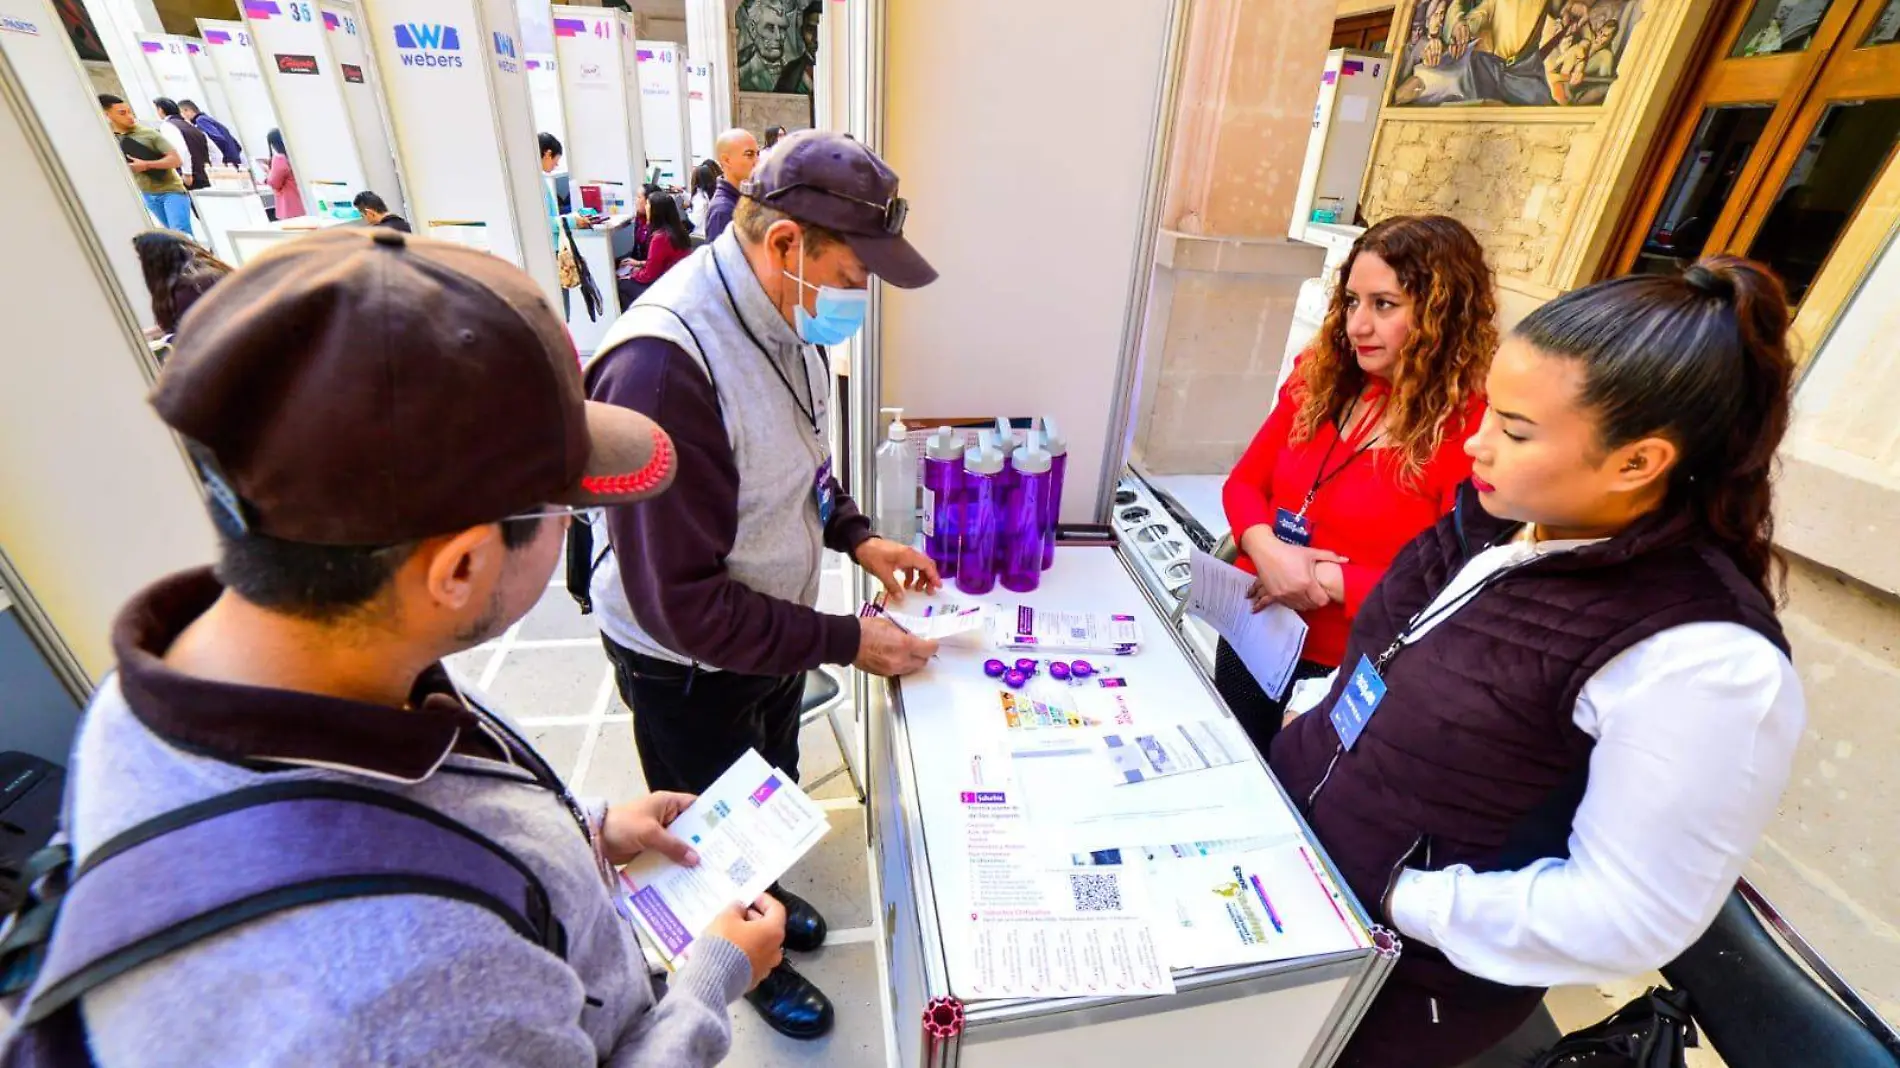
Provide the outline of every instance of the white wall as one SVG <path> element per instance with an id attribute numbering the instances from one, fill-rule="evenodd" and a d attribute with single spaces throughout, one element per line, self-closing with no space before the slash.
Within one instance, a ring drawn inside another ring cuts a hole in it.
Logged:
<path id="1" fill-rule="evenodd" d="M 920 415 L 1057 415 L 1070 444 L 1063 519 L 1093 519 L 1114 406 L 1131 283 L 1146 236 L 1140 211 L 1149 180 L 1154 117 L 1169 43 L 1169 4 L 1154 0 L 967 0 L 961 3 L 888 3 L 886 10 L 884 149 L 912 206 L 906 235 L 942 274 L 937 284 L 912 293 L 885 286 L 882 307 L 883 402 Z M 1114 120 L 1088 124 L 1085 139 L 1049 120 L 1067 115 L 1111 116 Z"/>
<path id="2" fill-rule="evenodd" d="M 10 83 L 0 102 L 0 202 L 9 205 L 9 241 L 32 254 L 0 257 L 0 291 L 8 294 L 8 358 L 0 359 L 0 541 L 61 636 L 95 681 L 112 666 L 108 627 L 114 615 L 136 590 L 168 572 L 211 561 L 215 546 L 199 493 L 173 437 L 147 405 L 148 381 L 130 305 L 112 280 L 99 239 L 84 222 L 34 117 L 15 111 L 18 89 L 12 67 L 0 57 L 0 78 Z"/>

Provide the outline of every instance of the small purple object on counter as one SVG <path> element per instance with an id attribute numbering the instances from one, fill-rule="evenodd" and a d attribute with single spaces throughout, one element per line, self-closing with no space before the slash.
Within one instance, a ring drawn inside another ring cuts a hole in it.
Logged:
<path id="1" fill-rule="evenodd" d="M 1035 659 L 1029 658 L 1020 658 L 1015 663 L 1015 669 L 1027 675 L 1034 675 L 1038 667 L 1038 663 Z"/>
<path id="2" fill-rule="evenodd" d="M 1087 660 L 1076 660 L 1069 667 L 1074 677 L 1084 679 L 1093 675 L 1095 670 Z"/>
<path id="3" fill-rule="evenodd" d="M 1071 665 L 1058 661 L 1050 663 L 1049 672 L 1052 679 L 1059 681 L 1068 681 L 1071 676 Z"/>
<path id="4" fill-rule="evenodd" d="M 1025 672 L 1011 668 L 1003 677 L 1005 684 L 1013 689 L 1021 689 L 1027 684 L 1028 676 Z"/>
<path id="5" fill-rule="evenodd" d="M 1000 678 L 1005 674 L 1007 667 L 1002 660 L 990 659 L 984 665 L 984 671 L 987 676 L 993 678 Z"/>

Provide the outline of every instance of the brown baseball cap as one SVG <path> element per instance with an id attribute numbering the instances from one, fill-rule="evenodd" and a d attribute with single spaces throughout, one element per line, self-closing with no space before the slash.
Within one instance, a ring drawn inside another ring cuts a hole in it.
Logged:
<path id="1" fill-rule="evenodd" d="M 898 288 L 916 289 L 935 281 L 939 274 L 903 236 L 909 202 L 898 196 L 898 175 L 864 144 L 846 135 L 822 130 L 805 130 L 785 137 L 767 154 L 741 189 L 743 195 L 800 221 L 814 224 L 838 233 L 872 273 Z"/>
<path id="2" fill-rule="evenodd" d="M 586 401 L 574 345 L 537 284 L 512 264 L 474 248 L 417 238 L 386 228 L 345 228 L 285 241 L 217 284 L 185 315 L 151 401 L 162 419 L 185 438 L 224 528 L 307 544 L 378 547 L 443 534 L 555 505 L 604 506 L 643 500 L 667 489 L 677 468 L 672 442 L 654 422 L 629 409 Z"/>

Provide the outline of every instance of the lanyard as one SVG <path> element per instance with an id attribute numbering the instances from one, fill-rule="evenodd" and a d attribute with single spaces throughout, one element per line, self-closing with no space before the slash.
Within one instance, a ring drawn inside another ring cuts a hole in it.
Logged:
<path id="1" fill-rule="evenodd" d="M 815 397 L 802 398 L 785 372 L 781 369 L 769 350 L 755 335 L 737 306 L 735 296 L 716 255 L 715 255 L 712 260 L 739 325 L 749 339 L 760 352 L 791 398 L 799 413 L 805 417 L 815 435 L 820 433 L 815 406 Z M 805 373 L 808 397 L 813 391 L 808 371 Z M 801 369 L 805 364 L 802 347 L 800 353 Z"/>
<path id="2" fill-rule="evenodd" d="M 1336 431 L 1335 440 L 1329 444 L 1319 464 L 1314 483 L 1305 497 L 1297 516 L 1303 518 L 1314 501 L 1320 488 L 1346 470 L 1352 463 L 1371 449 L 1383 436 L 1383 430 L 1372 435 L 1330 472 L 1326 471 L 1335 447 L 1343 441 L 1351 412 L 1341 419 Z M 1383 412 L 1385 406 L 1382 402 L 1379 412 Z M 1373 420 L 1370 416 L 1367 421 L 1369 427 Z"/>
<path id="3" fill-rule="evenodd" d="M 1406 624 L 1374 662 L 1374 667 L 1382 676 L 1387 668 L 1415 633 L 1463 608 L 1487 590 L 1527 566 L 1535 563 L 1543 557 L 1534 555 L 1524 561 L 1501 568 L 1488 575 L 1462 594 L 1433 609 L 1430 603 L 1412 616 Z M 1498 543 L 1492 543 L 1487 549 L 1496 547 Z"/>

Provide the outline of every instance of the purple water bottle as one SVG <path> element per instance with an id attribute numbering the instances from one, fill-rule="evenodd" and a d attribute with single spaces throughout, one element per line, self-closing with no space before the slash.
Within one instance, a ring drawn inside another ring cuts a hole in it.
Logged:
<path id="1" fill-rule="evenodd" d="M 1050 454 L 1041 447 L 1036 435 L 1031 434 L 1030 442 L 1014 452 L 1015 485 L 1013 495 L 1004 512 L 1003 539 L 1005 543 L 1001 581 L 1004 587 L 1014 592 L 1030 592 L 1038 587 L 1042 568 L 1043 528 L 1052 478 Z"/>
<path id="2" fill-rule="evenodd" d="M 1016 447 L 1013 432 L 1006 417 L 997 417 L 995 443 L 1003 458 L 1003 466 L 999 478 L 996 504 L 999 515 L 1007 511 L 1014 499 L 1018 483 L 1013 464 L 1013 458 Z M 994 568 L 1000 574 L 1004 568 L 1004 557 L 1008 550 L 1008 533 L 999 527 Z"/>
<path id="3" fill-rule="evenodd" d="M 1001 489 L 1004 461 L 1002 453 L 994 446 L 992 431 L 985 430 L 980 433 L 978 447 L 966 451 L 964 458 L 962 537 L 959 549 L 956 582 L 958 590 L 971 596 L 987 593 L 994 587 L 997 577 L 999 530 L 1002 518 Z"/>
<path id="4" fill-rule="evenodd" d="M 961 530 L 964 446 L 960 435 L 944 425 L 927 439 L 923 474 L 924 500 L 922 519 L 926 555 L 935 563 L 942 578 L 949 579 L 956 577 Z"/>
<path id="5" fill-rule="evenodd" d="M 1051 471 L 1043 521 L 1041 568 L 1047 569 L 1053 566 L 1056 541 L 1056 528 L 1059 518 L 1067 459 L 1067 445 L 1053 417 L 1044 416 L 1042 420 L 1043 442 L 1051 460 Z"/>

